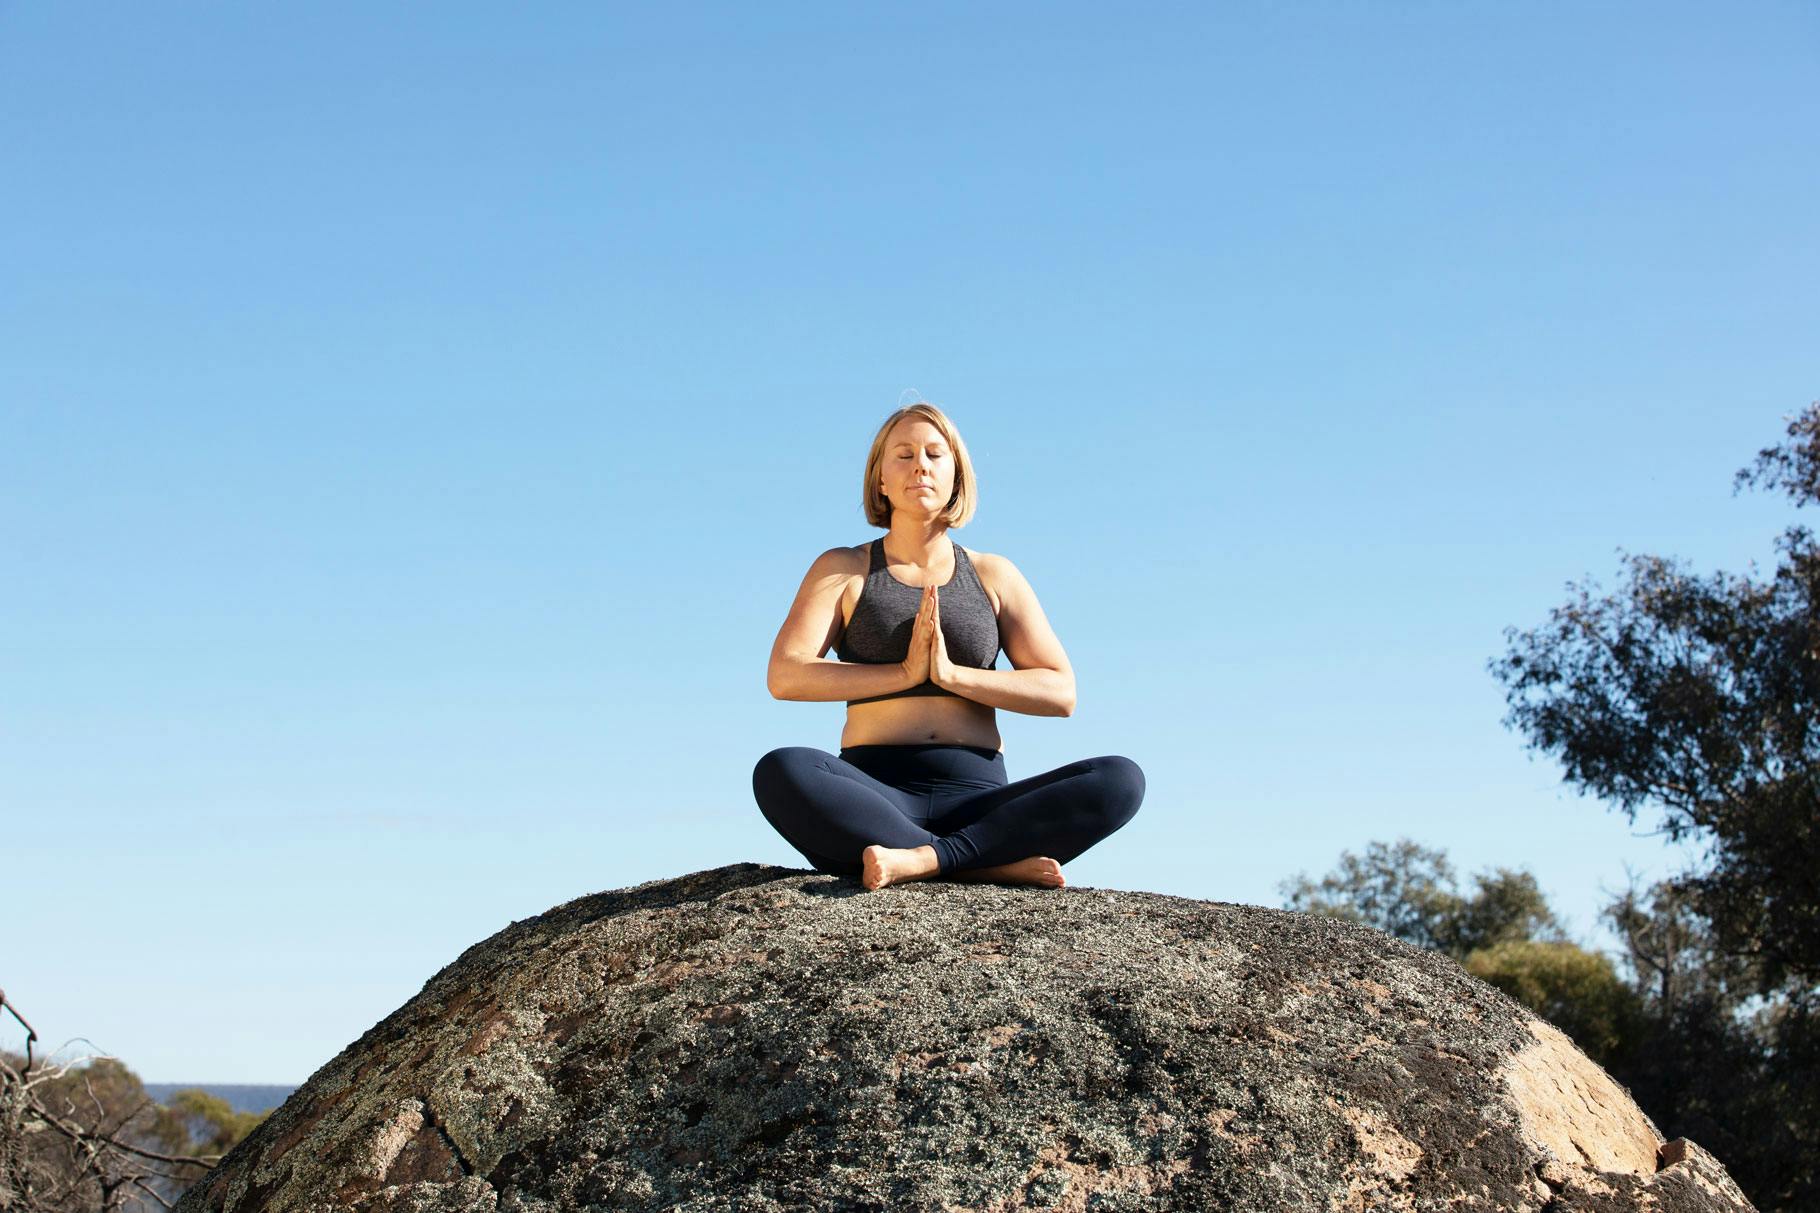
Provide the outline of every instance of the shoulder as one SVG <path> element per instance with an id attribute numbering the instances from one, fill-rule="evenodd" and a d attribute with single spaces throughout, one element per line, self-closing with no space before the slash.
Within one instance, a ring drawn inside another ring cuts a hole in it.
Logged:
<path id="1" fill-rule="evenodd" d="M 821 577 L 840 577 L 849 581 L 862 581 L 872 568 L 872 540 L 867 543 L 857 543 L 849 548 L 830 548 L 815 558 L 815 563 L 810 568 L 810 576 Z"/>
<path id="2" fill-rule="evenodd" d="M 858 571 L 864 572 L 868 564 L 870 555 L 868 542 L 852 546 L 840 546 L 827 549 L 815 558 L 814 567 L 827 572 Z"/>
<path id="3" fill-rule="evenodd" d="M 1001 555 L 968 548 L 963 548 L 974 567 L 980 574 L 983 580 L 989 578 L 1013 579 L 1020 578 L 1021 574 L 1010 559 Z"/>
<path id="4" fill-rule="evenodd" d="M 827 549 L 814 558 L 805 576 L 805 583 L 825 581 L 829 579 L 846 579 L 864 576 L 869 569 L 869 553 L 865 544 L 851 547 L 842 546 Z"/>
<path id="5" fill-rule="evenodd" d="M 1022 573 L 1010 559 L 1004 556 L 963 547 L 982 585 L 997 604 L 1002 604 L 1008 598 L 1016 598 L 1020 587 L 1026 585 Z"/>

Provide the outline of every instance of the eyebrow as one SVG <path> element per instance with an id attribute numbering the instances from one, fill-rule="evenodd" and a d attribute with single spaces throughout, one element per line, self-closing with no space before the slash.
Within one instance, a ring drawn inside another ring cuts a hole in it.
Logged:
<path id="1" fill-rule="evenodd" d="M 908 446 L 913 447 L 918 444 L 907 441 L 901 441 L 894 444 L 892 449 L 897 449 Z M 931 440 L 924 445 L 936 446 L 945 446 L 945 442 L 939 439 Z"/>

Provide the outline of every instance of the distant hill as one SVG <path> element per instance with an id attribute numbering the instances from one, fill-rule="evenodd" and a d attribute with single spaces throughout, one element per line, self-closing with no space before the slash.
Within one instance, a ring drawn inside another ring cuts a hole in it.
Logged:
<path id="1" fill-rule="evenodd" d="M 162 1104 L 177 1091 L 189 1089 L 200 1089 L 227 1101 L 234 1110 L 242 1112 L 263 1112 L 279 1106 L 296 1089 L 295 1085 L 225 1084 L 199 1083 L 143 1083 L 148 1095 Z"/>

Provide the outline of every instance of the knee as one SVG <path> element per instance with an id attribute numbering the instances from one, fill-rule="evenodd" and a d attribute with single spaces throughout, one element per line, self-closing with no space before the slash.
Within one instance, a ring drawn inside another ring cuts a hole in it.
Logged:
<path id="1" fill-rule="evenodd" d="M 763 809 L 777 794 L 790 762 L 788 748 L 773 750 L 763 755 L 757 762 L 753 770 L 752 781 L 755 796 Z"/>
<path id="2" fill-rule="evenodd" d="M 1134 816 L 1142 802 L 1146 788 L 1146 778 L 1141 768 L 1134 760 L 1118 755 L 1108 755 L 1091 760 L 1093 770 L 1100 783 L 1102 807 L 1112 828 L 1117 829 Z"/>
<path id="3" fill-rule="evenodd" d="M 754 792 L 762 807 L 769 800 L 795 797 L 803 779 L 803 773 L 820 752 L 812 747 L 790 746 L 772 750 L 763 755 L 755 765 L 752 778 Z"/>
<path id="4" fill-rule="evenodd" d="M 755 782 L 782 774 L 803 761 L 803 756 L 813 752 L 809 747 L 792 746 L 774 749 L 763 755 L 755 764 L 754 773 Z"/>
<path id="5" fill-rule="evenodd" d="M 787 761 L 788 747 L 772 750 L 764 754 L 756 763 L 753 772 L 753 780 L 755 787 L 759 787 L 772 780 L 782 769 Z"/>

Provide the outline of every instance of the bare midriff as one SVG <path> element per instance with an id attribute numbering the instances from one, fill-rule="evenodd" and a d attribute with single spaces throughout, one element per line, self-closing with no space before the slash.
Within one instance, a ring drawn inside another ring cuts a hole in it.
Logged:
<path id="1" fill-rule="evenodd" d="M 998 750 L 1003 748 L 996 723 L 996 709 L 966 698 L 946 696 L 908 696 L 897 699 L 848 706 L 840 746 L 887 744 L 951 744 Z"/>
<path id="2" fill-rule="evenodd" d="M 902 744 L 955 744 L 1002 751 L 1003 745 L 996 722 L 996 708 L 955 695 L 915 695 L 848 706 L 840 746 Z M 843 636 L 866 580 L 862 562 L 861 571 L 843 593 L 841 607 Z M 986 586 L 976 563 L 975 567 L 996 613 L 998 609 L 997 596 Z"/>

